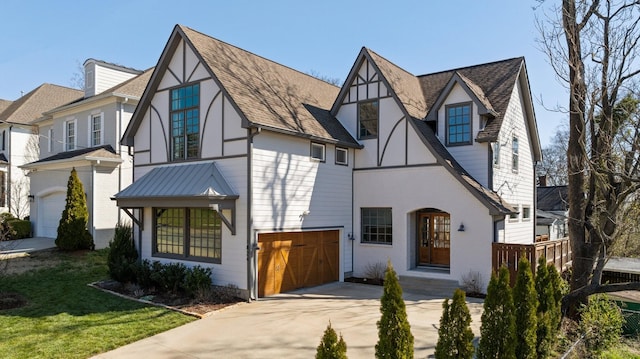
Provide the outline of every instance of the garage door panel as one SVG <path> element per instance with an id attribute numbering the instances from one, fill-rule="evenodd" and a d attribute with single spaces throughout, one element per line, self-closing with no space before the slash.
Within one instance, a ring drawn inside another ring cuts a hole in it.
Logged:
<path id="1" fill-rule="evenodd" d="M 260 249 L 258 253 L 258 292 L 261 297 L 338 280 L 339 259 L 339 231 L 312 231 L 310 232 L 288 232 L 260 234 L 258 240 Z"/>
<path id="2" fill-rule="evenodd" d="M 39 203 L 40 207 L 38 219 L 40 223 L 38 227 L 39 231 L 38 235 L 43 237 L 56 238 L 57 236 L 57 228 L 63 211 L 65 206 L 66 198 L 66 192 L 57 192 L 40 198 Z"/>

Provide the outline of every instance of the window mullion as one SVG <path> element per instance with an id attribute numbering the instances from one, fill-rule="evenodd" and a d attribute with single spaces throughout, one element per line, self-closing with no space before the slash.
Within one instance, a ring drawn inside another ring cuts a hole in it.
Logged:
<path id="1" fill-rule="evenodd" d="M 184 256 L 187 257 L 189 256 L 190 240 L 190 233 L 189 229 L 190 217 L 190 209 L 188 208 L 184 208 L 184 213 L 185 213 L 184 217 L 185 219 L 183 227 L 184 237 Z"/>

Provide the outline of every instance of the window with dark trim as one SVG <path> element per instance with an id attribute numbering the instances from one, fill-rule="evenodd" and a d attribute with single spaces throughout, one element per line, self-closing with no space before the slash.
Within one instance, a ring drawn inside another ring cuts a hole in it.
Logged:
<path id="1" fill-rule="evenodd" d="M 514 136 L 512 139 L 512 169 L 515 173 L 516 172 L 518 171 L 519 159 L 519 147 L 518 138 Z"/>
<path id="2" fill-rule="evenodd" d="M 170 90 L 170 109 L 171 127 L 172 149 L 172 156 L 173 160 L 197 158 L 199 155 L 199 144 L 200 136 L 199 131 L 200 127 L 199 122 L 199 85 L 198 83 Z"/>
<path id="3" fill-rule="evenodd" d="M 217 212 L 208 208 L 154 208 L 154 227 L 153 256 L 163 257 L 205 262 L 221 263 L 221 221 Z"/>
<path id="4" fill-rule="evenodd" d="M 359 128 L 358 135 L 358 139 L 365 139 L 376 138 L 378 134 L 379 105 L 377 100 L 373 101 L 362 102 L 358 103 L 358 124 Z"/>
<path id="5" fill-rule="evenodd" d="M 348 165 L 348 149 L 339 147 L 336 147 L 335 152 L 335 163 L 339 165 Z"/>
<path id="6" fill-rule="evenodd" d="M 392 212 L 391 208 L 361 208 L 361 243 L 385 244 L 392 245 Z"/>
<path id="7" fill-rule="evenodd" d="M 323 162 L 325 162 L 326 146 L 323 144 L 311 142 L 311 150 L 310 157 L 315 160 Z"/>
<path id="8" fill-rule="evenodd" d="M 471 103 L 464 104 L 448 105 L 445 107 L 446 121 L 446 131 L 447 145 L 467 145 L 472 144 L 471 138 L 472 130 L 472 125 L 471 121 L 472 117 Z"/>

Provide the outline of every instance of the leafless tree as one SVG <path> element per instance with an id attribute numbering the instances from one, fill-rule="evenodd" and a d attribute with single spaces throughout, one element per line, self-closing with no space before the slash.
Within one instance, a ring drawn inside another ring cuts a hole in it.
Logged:
<path id="1" fill-rule="evenodd" d="M 562 0 L 561 5 L 553 7 L 551 16 L 539 21 L 541 32 L 541 44 L 557 74 L 569 90 L 569 137 L 567 151 L 569 217 L 569 233 L 573 254 L 573 274 L 571 280 L 571 292 L 563 299 L 563 308 L 573 314 L 580 303 L 586 302 L 589 294 L 640 288 L 640 282 L 617 284 L 601 284 L 602 274 L 611 247 L 615 241 L 621 228 L 620 223 L 630 199 L 636 197 L 640 186 L 640 129 L 637 117 L 618 115 L 623 98 L 638 98 L 637 83 L 640 65 L 637 61 L 640 37 L 640 1 L 626 0 Z"/>
<path id="2" fill-rule="evenodd" d="M 72 75 L 70 79 L 70 87 L 82 90 L 84 89 L 85 82 L 84 69 L 83 63 L 78 60 L 76 60 L 76 69 Z"/>
<path id="3" fill-rule="evenodd" d="M 567 157 L 566 157 L 569 134 L 568 128 L 564 127 L 557 128 L 557 130 L 550 144 L 542 149 L 543 159 L 536 166 L 536 175 L 539 177 L 544 176 L 546 179 L 546 185 L 551 186 L 561 186 L 567 184 Z"/>

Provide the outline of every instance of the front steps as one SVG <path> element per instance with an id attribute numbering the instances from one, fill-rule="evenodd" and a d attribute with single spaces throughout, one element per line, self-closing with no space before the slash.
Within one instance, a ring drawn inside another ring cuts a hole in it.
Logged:
<path id="1" fill-rule="evenodd" d="M 438 297 L 451 298 L 455 289 L 459 288 L 460 286 L 457 281 L 450 280 L 429 278 L 402 275 L 399 278 L 399 282 L 404 292 L 409 292 L 418 294 Z"/>

